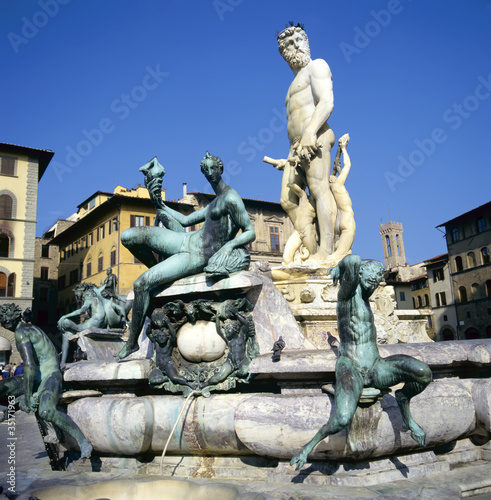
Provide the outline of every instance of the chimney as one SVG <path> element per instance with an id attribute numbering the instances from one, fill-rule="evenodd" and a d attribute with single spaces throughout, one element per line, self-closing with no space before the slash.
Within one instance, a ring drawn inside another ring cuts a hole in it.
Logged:
<path id="1" fill-rule="evenodd" d="M 187 196 L 187 184 L 185 181 L 183 184 L 183 198 Z"/>

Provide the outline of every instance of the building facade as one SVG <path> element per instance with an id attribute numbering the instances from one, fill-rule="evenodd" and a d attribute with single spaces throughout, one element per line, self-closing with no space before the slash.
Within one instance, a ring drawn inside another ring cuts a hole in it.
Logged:
<path id="1" fill-rule="evenodd" d="M 35 258 L 35 242 L 38 184 L 54 154 L 52 151 L 0 143 L 0 304 L 14 302 L 24 309 L 32 306 L 33 296 L 33 285 Z M 0 327 L 0 362 L 6 361 L 9 357 L 12 362 L 19 363 L 20 357 L 15 346 L 13 333 Z"/>
<path id="2" fill-rule="evenodd" d="M 426 268 L 428 285 L 430 292 L 430 299 L 433 313 L 435 336 L 436 340 L 457 340 L 457 319 L 451 277 L 448 254 L 444 254 L 435 257 L 424 262 Z"/>
<path id="3" fill-rule="evenodd" d="M 491 243 L 491 201 L 483 205 L 463 214 L 440 225 L 437 227 L 444 227 L 449 259 L 449 267 L 455 301 L 458 329 L 458 339 L 491 338 L 491 263 L 490 259 Z"/>

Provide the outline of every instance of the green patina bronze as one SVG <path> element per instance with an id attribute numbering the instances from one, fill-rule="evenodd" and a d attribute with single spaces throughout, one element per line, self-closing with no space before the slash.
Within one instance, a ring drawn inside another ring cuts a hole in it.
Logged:
<path id="1" fill-rule="evenodd" d="M 119 329 L 124 328 L 126 324 L 127 314 L 129 310 L 122 301 L 123 299 L 118 295 L 116 299 L 110 292 L 105 297 L 103 293 L 107 286 L 105 282 L 99 289 L 92 283 L 83 283 L 76 286 L 74 290 L 78 302 L 83 304 L 76 310 L 65 315 L 60 318 L 57 325 L 59 330 L 63 333 L 62 345 L 61 368 L 65 370 L 68 353 L 70 339 L 73 335 L 77 335 L 84 330 L 93 328 L 104 329 Z M 87 320 L 79 324 L 75 323 L 71 318 L 78 318 L 86 312 L 89 316 Z"/>
<path id="2" fill-rule="evenodd" d="M 207 152 L 201 164 L 201 170 L 217 195 L 208 206 L 189 215 L 184 215 L 166 206 L 160 195 L 164 170 L 155 157 L 140 169 L 145 175 L 145 184 L 157 211 L 154 226 L 136 227 L 125 230 L 122 234 L 121 241 L 139 260 L 149 268 L 134 282 L 134 302 L 128 342 L 117 356 L 120 360 L 138 350 L 138 339 L 146 317 L 152 295 L 163 287 L 178 279 L 205 271 L 209 277 L 225 277 L 233 272 L 248 269 L 250 258 L 245 246 L 255 240 L 254 228 L 241 198 L 235 190 L 226 184 L 222 178 L 223 166 L 221 159 L 212 155 Z M 194 231 L 184 232 L 182 228 L 194 225 L 204 223 L 201 228 Z M 158 262 L 155 254 L 161 257 L 162 261 Z"/>
<path id="3" fill-rule="evenodd" d="M 81 452 L 81 458 L 89 458 L 93 448 L 75 422 L 65 413 L 57 407 L 62 391 L 63 378 L 59 366 L 57 353 L 55 347 L 42 330 L 28 321 L 29 309 L 24 314 L 25 321 L 21 319 L 21 308 L 13 304 L 3 304 L 0 308 L 0 322 L 3 327 L 15 333 L 16 346 L 24 362 L 24 375 L 9 378 L 0 381 L 0 397 L 11 396 L 18 398 L 20 409 L 28 413 L 34 411 L 37 417 L 51 423 L 74 438 L 77 442 Z"/>
<path id="4" fill-rule="evenodd" d="M 424 447 L 426 439 L 426 433 L 412 418 L 409 406 L 410 399 L 424 390 L 432 379 L 431 369 L 424 363 L 407 355 L 395 355 L 384 358 L 380 357 L 376 341 L 376 330 L 373 313 L 370 307 L 369 299 L 383 279 L 383 264 L 373 260 L 362 260 L 356 255 L 348 255 L 335 267 L 330 270 L 334 285 L 340 284 L 338 295 L 337 312 L 338 332 L 340 337 L 339 354 L 336 366 L 335 405 L 334 412 L 327 423 L 317 433 L 292 459 L 290 463 L 300 469 L 305 463 L 309 454 L 318 443 L 329 435 L 337 433 L 350 425 L 364 388 L 386 389 L 397 384 L 404 382 L 403 388 L 396 391 L 395 396 L 401 412 L 405 430 L 410 430 L 412 438 Z"/>

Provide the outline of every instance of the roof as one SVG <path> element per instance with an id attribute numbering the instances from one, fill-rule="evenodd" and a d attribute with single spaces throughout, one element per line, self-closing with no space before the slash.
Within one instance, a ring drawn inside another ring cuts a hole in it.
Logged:
<path id="1" fill-rule="evenodd" d="M 443 262 L 447 262 L 448 260 L 448 253 L 445 253 L 429 259 L 424 261 L 424 264 L 427 265 L 431 265 Z"/>
<path id="2" fill-rule="evenodd" d="M 83 201 L 76 207 L 80 209 L 83 205 L 84 205 L 90 201 L 90 200 L 96 196 L 100 195 L 104 195 L 113 196 L 113 193 L 101 191 L 96 191 L 95 193 L 91 194 L 88 198 Z"/>
<path id="3" fill-rule="evenodd" d="M 419 276 L 412 278 L 408 279 L 406 282 L 408 283 L 416 281 L 427 278 L 427 274 L 426 273 Z"/>
<path id="4" fill-rule="evenodd" d="M 50 150 L 39 149 L 6 143 L 0 143 L 0 151 L 14 154 L 19 155 L 24 155 L 38 159 L 39 164 L 38 175 L 38 182 L 40 181 L 47 167 L 55 153 Z"/>
<path id="5" fill-rule="evenodd" d="M 482 205 L 460 215 L 435 227 L 440 227 L 460 221 L 466 219 L 480 215 L 484 212 L 489 212 L 491 209 L 491 201 Z"/>
<path id="6" fill-rule="evenodd" d="M 104 214 L 105 211 L 112 206 L 118 205 L 124 202 L 135 205 L 146 205 L 150 207 L 154 206 L 149 198 L 139 198 L 117 194 L 111 194 L 111 196 L 105 201 L 91 210 L 85 215 L 69 227 L 54 237 L 49 244 L 62 245 L 65 240 L 80 232 L 80 228 L 90 226 L 92 222 Z M 187 207 L 191 213 L 194 207 L 190 204 L 165 201 L 167 202 L 165 203 L 172 208 L 176 209 L 179 207 Z"/>

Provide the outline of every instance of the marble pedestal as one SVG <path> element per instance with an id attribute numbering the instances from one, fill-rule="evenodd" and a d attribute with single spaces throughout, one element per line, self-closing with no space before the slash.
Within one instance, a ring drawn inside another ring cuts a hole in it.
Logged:
<path id="1" fill-rule="evenodd" d="M 338 286 L 334 286 L 331 278 L 327 277 L 327 269 L 322 267 L 303 266 L 299 265 L 273 268 L 271 274 L 274 283 L 288 302 L 295 318 L 306 338 L 316 347 L 322 349 L 329 348 L 330 342 L 330 334 L 337 337 L 337 316 L 336 311 Z M 377 343 L 384 344 L 428 342 L 432 340 L 426 333 L 427 317 L 432 314 L 430 310 L 397 310 L 393 287 L 382 283 L 369 300 L 374 314 L 377 331 Z"/>

